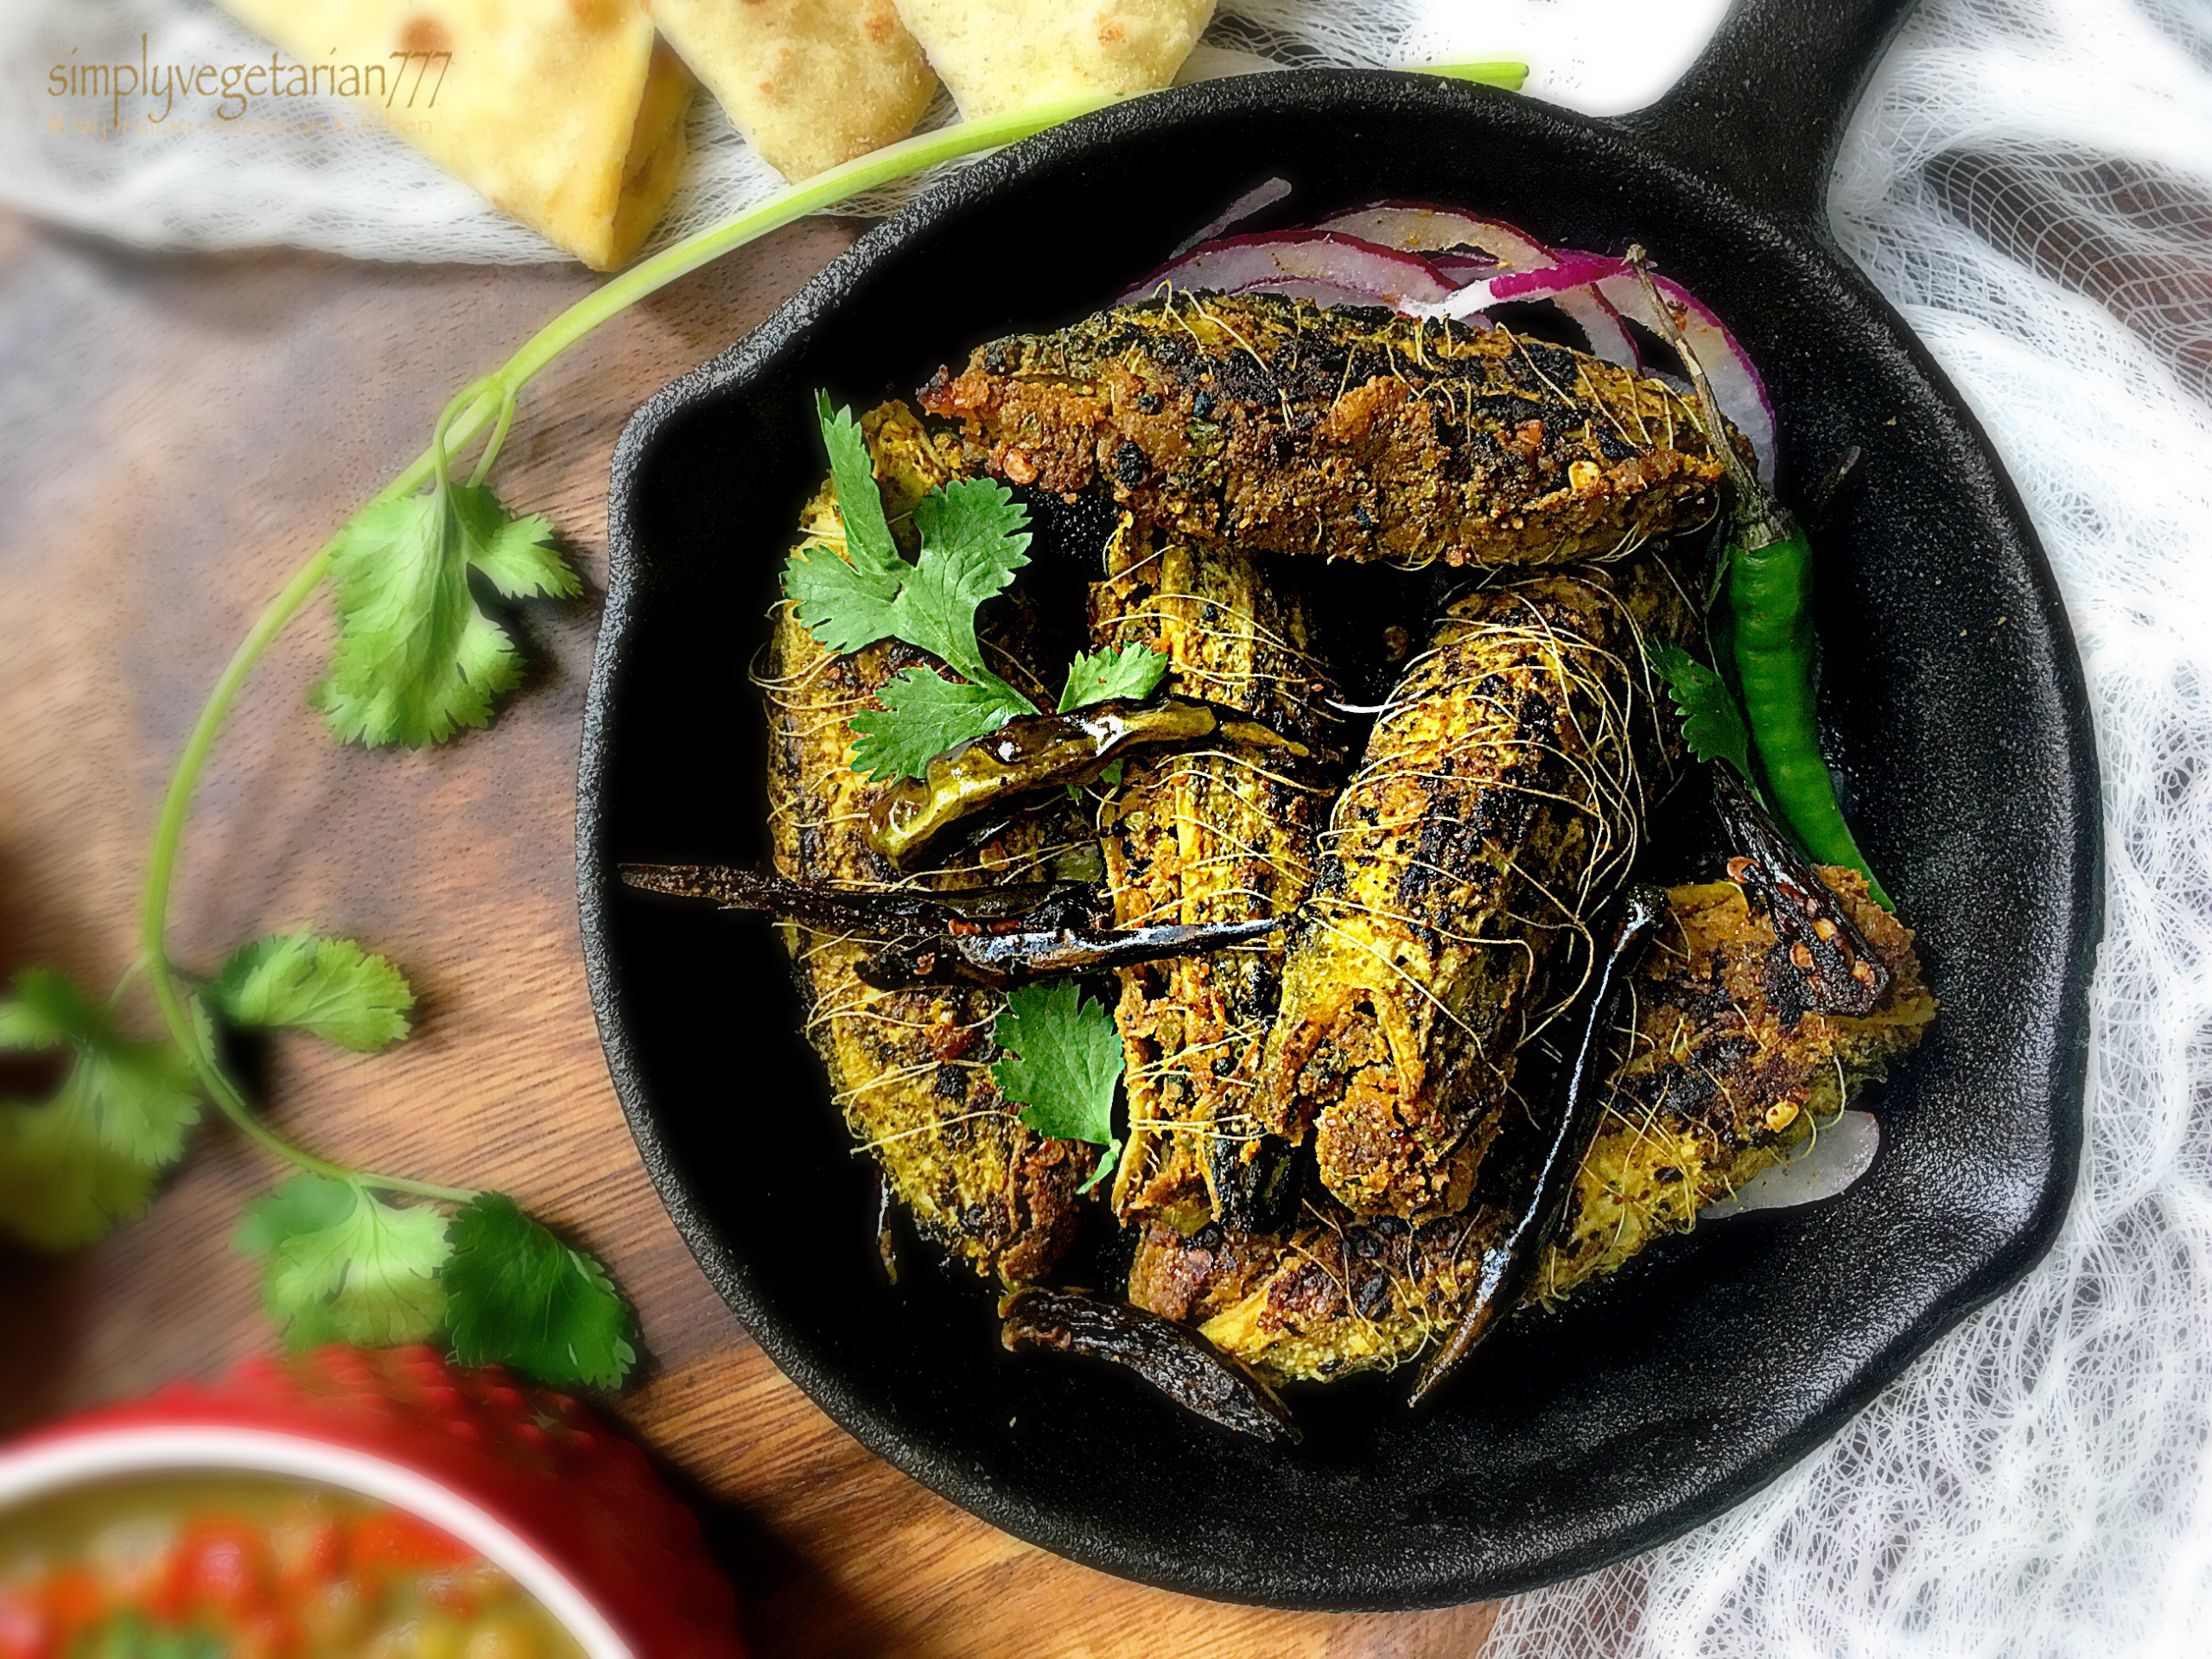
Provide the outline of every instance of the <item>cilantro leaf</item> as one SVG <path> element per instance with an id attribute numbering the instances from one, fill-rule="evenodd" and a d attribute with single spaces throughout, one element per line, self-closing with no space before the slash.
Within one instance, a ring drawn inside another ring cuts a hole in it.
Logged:
<path id="1" fill-rule="evenodd" d="M 828 548 L 816 548 L 812 557 L 796 552 L 787 563 L 782 583 L 799 617 L 825 647 L 850 654 L 899 632 L 896 602 L 913 569 L 900 557 L 885 516 L 872 458 L 862 432 L 848 409 L 831 413 L 826 393 L 817 392 L 817 413 L 830 464 L 837 510 L 845 537 L 844 556 Z"/>
<path id="2" fill-rule="evenodd" d="M 1110 698 L 1142 698 L 1150 695 L 1166 674 L 1170 662 L 1166 655 L 1142 645 L 1132 645 L 1078 655 L 1071 664 L 1058 709 L 1060 713 Z"/>
<path id="3" fill-rule="evenodd" d="M 182 1155 L 187 1131 L 199 1121 L 199 1104 L 188 1062 L 168 1043 L 128 1041 L 104 1049 L 82 1048 L 54 1103 L 54 1109 L 80 1110 L 92 1124 L 102 1145 L 117 1154 L 159 1170 L 177 1161 Z"/>
<path id="4" fill-rule="evenodd" d="M 301 1173 L 253 1202 L 233 1239 L 234 1249 L 265 1258 L 262 1282 L 264 1303 L 297 1348 L 332 1340 L 387 1346 L 427 1339 L 443 1324 L 447 1299 L 439 1276 L 449 1254 L 444 1218 L 423 1205 L 401 1209 L 375 1198 L 360 1182 Z"/>
<path id="5" fill-rule="evenodd" d="M 1052 1138 L 1077 1140 L 1105 1147 L 1108 1151 L 1080 1190 L 1088 1191 L 1109 1173 L 1119 1158 L 1121 1144 L 1112 1130 L 1114 1097 L 1124 1067 L 1124 1052 L 1111 1015 L 1103 1004 L 1084 999 L 1077 982 L 1064 978 L 1010 990 L 993 1030 L 1002 1053 L 992 1073 L 1005 1099 L 1021 1107 L 1020 1122 L 1036 1132 Z"/>
<path id="6" fill-rule="evenodd" d="M 91 1001 L 69 976 L 49 969 L 30 969 L 14 977 L 15 999 L 0 1003 L 0 1049 L 28 1052 L 49 1049 L 72 1039 L 104 1042 L 119 1039 L 107 1012 Z"/>
<path id="7" fill-rule="evenodd" d="M 449 1231 L 452 1254 L 444 1273 L 454 1354 L 463 1364 L 504 1363 L 549 1386 L 613 1389 L 621 1385 L 636 1363 L 634 1316 L 597 1261 L 568 1246 L 502 1193 L 484 1193 L 454 1215 Z"/>
<path id="8" fill-rule="evenodd" d="M 349 940 L 315 937 L 305 927 L 294 934 L 271 936 L 234 950 L 207 991 L 211 1000 L 234 1025 L 251 1028 L 294 1027 L 308 1030 L 355 1052 L 374 1052 L 407 1036 L 415 997 L 405 978 L 393 964 Z"/>
<path id="9" fill-rule="evenodd" d="M 817 545 L 809 551 L 795 552 L 787 563 L 782 583 L 785 594 L 793 601 L 798 618 L 826 648 L 842 653 L 855 652 L 897 632 L 895 604 L 909 567 L 895 558 L 890 562 L 895 569 L 887 570 L 839 557 L 833 550 Z"/>
<path id="10" fill-rule="evenodd" d="M 487 488 L 453 483 L 441 492 L 371 504 L 340 531 L 334 554 L 339 632 L 329 675 L 312 699 L 340 741 L 415 747 L 446 741 L 457 729 L 487 725 L 496 700 L 517 686 L 521 676 L 520 660 L 507 633 L 479 607 L 467 580 L 472 567 L 511 596 L 541 592 L 563 596 L 578 590 L 575 576 L 549 543 L 550 526 L 543 518 L 513 520 Z"/>
<path id="11" fill-rule="evenodd" d="M 1003 486 L 989 480 L 959 480 L 931 493 L 916 508 L 912 518 L 922 544 L 916 562 L 902 559 L 892 538 L 864 436 L 847 410 L 830 414 L 826 397 L 817 395 L 818 410 L 845 535 L 844 557 L 824 547 L 793 555 L 785 571 L 784 588 L 801 621 L 830 649 L 848 654 L 888 638 L 928 651 L 972 683 L 1000 688 L 1009 699 L 1020 696 L 990 672 L 983 661 L 976 631 L 976 611 L 983 601 L 1001 592 L 1027 562 L 1027 513 Z"/>
<path id="12" fill-rule="evenodd" d="M 552 543 L 553 527 L 545 515 L 535 514 L 518 519 L 511 517 L 488 488 L 461 483 L 448 486 L 453 511 L 461 532 L 469 563 L 506 598 L 574 599 L 582 593 L 582 578 Z"/>
<path id="13" fill-rule="evenodd" d="M 783 585 L 800 619 L 823 645 L 838 652 L 851 653 L 884 639 L 896 639 L 932 653 L 969 680 L 1001 689 L 1009 697 L 1020 696 L 986 667 L 976 632 L 976 608 L 1002 588 L 1027 558 L 1002 546 L 996 553 L 977 553 L 984 539 L 973 535 L 973 518 L 964 513 L 946 517 L 925 511 L 945 498 L 933 494 L 916 508 L 916 521 L 946 526 L 963 537 L 968 553 L 957 553 L 925 537 L 918 563 L 893 558 L 883 567 L 849 562 L 825 547 L 794 554 L 786 567 Z M 994 492 L 998 486 L 983 480 L 966 480 Z"/>
<path id="14" fill-rule="evenodd" d="M 200 1106 L 190 1063 L 171 1043 L 130 1039 L 118 1027 L 107 1009 L 92 1001 L 66 976 L 34 969 L 16 977 L 16 998 L 0 1004 L 0 1048 L 28 1052 L 68 1047 L 69 1065 L 54 1098 L 43 1103 L 0 1103 L 0 1216 L 27 1243 L 61 1250 L 90 1243 L 145 1209 L 159 1173 L 181 1158 L 188 1130 L 198 1121 Z"/>
<path id="15" fill-rule="evenodd" d="M 341 533 L 334 563 L 340 632 L 329 677 L 314 696 L 340 741 L 416 747 L 445 741 L 458 729 L 487 725 L 495 699 L 519 683 L 520 665 L 506 633 L 479 609 L 468 590 L 462 533 L 448 499 L 434 494 L 370 505 Z"/>
<path id="16" fill-rule="evenodd" d="M 1669 643 L 1653 646 L 1649 652 L 1651 665 L 1665 680 L 1681 718 L 1683 738 L 1694 756 L 1700 760 L 1724 760 L 1750 781 L 1749 734 L 1743 715 L 1728 684 L 1716 671 L 1695 659 L 1679 645 Z"/>
<path id="17" fill-rule="evenodd" d="M 817 409 L 852 563 L 863 569 L 879 569 L 900 561 L 883 510 L 871 454 L 864 434 L 848 408 L 833 412 L 826 391 L 817 391 Z"/>
<path id="18" fill-rule="evenodd" d="M 983 662 L 976 629 L 976 613 L 982 602 L 1003 590 L 1028 563 L 1027 512 L 1002 485 L 988 479 L 955 480 L 923 498 L 912 516 L 922 542 L 918 559 L 902 602 L 899 637 L 933 653 L 972 681 L 988 683 L 995 680 Z"/>
<path id="19" fill-rule="evenodd" d="M 97 1241 L 118 1224 L 141 1214 L 150 1201 L 158 1170 L 143 1161 L 116 1152 L 104 1141 L 92 1115 L 66 1096 L 44 1104 L 0 1103 L 0 1213 L 10 1230 L 29 1244 L 51 1251 L 70 1250 Z"/>
<path id="20" fill-rule="evenodd" d="M 870 779 L 922 778 L 931 760 L 961 743 L 996 729 L 1010 718 L 1033 712 L 1026 701 L 1012 702 L 996 687 L 950 681 L 927 669 L 913 668 L 894 677 L 877 692 L 883 709 L 855 714 L 849 723 L 855 738 L 851 758 L 852 769 Z"/>

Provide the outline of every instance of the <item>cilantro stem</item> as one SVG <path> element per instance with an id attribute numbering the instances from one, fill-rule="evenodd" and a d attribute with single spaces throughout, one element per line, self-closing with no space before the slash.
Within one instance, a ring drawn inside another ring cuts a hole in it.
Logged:
<path id="1" fill-rule="evenodd" d="M 502 399 L 496 423 L 470 478 L 472 489 L 483 484 L 504 445 L 516 412 L 517 395 L 510 391 Z"/>
<path id="2" fill-rule="evenodd" d="M 823 210 L 866 189 L 940 162 L 1012 143 L 1103 106 L 1112 99 L 1093 96 L 1050 101 L 999 116 L 956 123 L 883 148 L 779 192 L 762 203 L 671 246 L 610 280 L 534 335 L 494 377 L 509 389 L 517 389 L 575 342 L 636 302 L 741 245 L 810 213 Z"/>
<path id="3" fill-rule="evenodd" d="M 141 972 L 144 971 L 149 964 L 150 958 L 143 951 L 124 972 L 111 991 L 106 1006 L 111 1014 L 118 1007 L 129 988 Z"/>
<path id="4" fill-rule="evenodd" d="M 1508 91 L 1519 92 L 1526 80 L 1529 67 L 1524 62 L 1500 60 L 1482 60 L 1424 64 L 1408 67 L 1415 73 L 1494 86 Z"/>
<path id="5" fill-rule="evenodd" d="M 221 727 L 244 684 L 273 639 L 321 584 L 332 566 L 335 540 L 306 563 L 263 613 L 231 659 L 195 724 L 173 775 L 157 824 L 150 855 L 142 920 L 142 943 L 150 991 L 173 1039 L 190 1062 L 213 1103 L 239 1130 L 275 1154 L 310 1173 L 435 1200 L 465 1204 L 475 1195 L 465 1189 L 350 1171 L 296 1147 L 263 1123 L 202 1044 L 176 986 L 166 950 L 166 921 L 169 895 L 192 795 Z"/>
<path id="6" fill-rule="evenodd" d="M 265 609 L 232 656 L 200 715 L 176 766 L 157 823 L 149 860 L 142 916 L 142 942 L 149 960 L 155 992 L 172 1029 L 181 1036 L 188 1025 L 179 1008 L 167 963 L 165 932 L 168 902 L 191 797 L 220 728 L 244 684 L 270 642 L 319 587 L 332 567 L 336 544 L 334 538 L 303 565 Z"/>
<path id="7" fill-rule="evenodd" d="M 857 194 L 929 167 L 1019 140 L 1115 101 L 1103 97 L 1082 97 L 1040 103 L 1005 115 L 961 122 L 887 146 L 778 193 L 754 207 L 672 245 L 606 283 L 544 326 L 496 371 L 459 394 L 442 416 L 435 442 L 376 499 L 404 495 L 442 476 L 445 454 L 460 451 L 490 422 L 497 424 L 472 481 L 480 482 L 507 434 L 516 398 L 525 385 L 560 355 L 632 305 L 727 254 L 809 214 L 824 210 Z"/>

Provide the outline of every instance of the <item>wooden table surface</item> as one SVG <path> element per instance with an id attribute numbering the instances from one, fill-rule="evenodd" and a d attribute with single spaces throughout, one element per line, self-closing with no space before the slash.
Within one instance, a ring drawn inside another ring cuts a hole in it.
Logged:
<path id="1" fill-rule="evenodd" d="M 304 1040 L 276 1046 L 259 1086 L 271 1118 L 306 1143 L 346 1161 L 511 1192 L 604 1257 L 639 1309 L 650 1367 L 616 1408 L 638 1435 L 706 1491 L 761 1656 L 1471 1656 L 1492 1623 L 1486 1606 L 1390 1618 L 1288 1615 L 1213 1605 L 1134 1586 L 1042 1554 L 962 1513 L 865 1452 L 788 1383 L 735 1325 L 676 1236 L 643 1173 L 607 1075 L 587 997 L 573 892 L 573 783 L 596 603 L 533 611 L 531 680 L 496 726 L 432 753 L 370 753 L 334 746 L 304 703 L 331 639 L 323 604 L 276 646 L 245 697 L 200 791 L 179 879 L 171 947 L 183 963 L 210 968 L 233 943 L 311 920 L 391 954 L 421 996 L 419 1033 L 388 1055 L 364 1059 Z M 194 258 L 137 257 L 0 215 L 0 972 L 53 963 L 105 988 L 132 958 L 145 842 L 170 766 L 209 687 L 265 601 L 352 509 L 419 451 L 443 401 L 590 285 L 575 269 L 379 268 L 297 254 Z M 282 1173 L 235 1135 L 211 1125 L 151 1213 L 93 1249 L 62 1261 L 0 1258 L 0 1433 L 177 1377 L 204 1377 L 275 1344 L 245 1262 L 227 1247 L 242 1205 Z M 798 225 L 634 308 L 533 386 L 494 482 L 511 503 L 550 512 L 600 591 L 609 454 L 626 415 L 661 385 L 739 338 L 853 238 L 853 226 L 820 220 Z"/>

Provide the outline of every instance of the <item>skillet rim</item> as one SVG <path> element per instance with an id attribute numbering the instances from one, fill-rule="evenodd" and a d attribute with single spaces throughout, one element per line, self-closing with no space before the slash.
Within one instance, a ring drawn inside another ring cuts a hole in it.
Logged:
<path id="1" fill-rule="evenodd" d="M 2018 1281 L 2048 1250 L 2071 1202 L 2082 1149 L 2089 982 L 2103 925 L 2102 807 L 2086 683 L 2063 600 L 2031 520 L 1985 432 L 1916 335 L 1836 245 L 1823 220 L 1768 210 L 1653 141 L 1648 111 L 1618 119 L 1592 118 L 1478 85 L 1390 71 L 1309 69 L 1207 82 L 1128 99 L 998 151 L 939 182 L 818 272 L 749 335 L 664 388 L 632 416 L 615 449 L 609 495 L 609 581 L 586 704 L 577 789 L 577 881 L 583 946 L 594 1008 L 613 1080 L 645 1166 L 680 1234 L 744 1329 L 815 1404 L 868 1450 L 958 1506 L 1007 1532 L 1084 1565 L 1157 1587 L 1253 1605 L 1314 1610 L 1401 1611 L 1492 1599 L 1593 1571 L 1678 1537 L 1770 1483 L 1840 1430 L 1939 1337 Z M 637 559 L 634 493 L 648 451 L 663 429 L 698 402 L 743 385 L 804 341 L 880 260 L 918 231 L 1002 190 L 1024 187 L 1032 171 L 1196 116 L 1245 112 L 1321 118 L 1345 105 L 1425 104 L 1436 118 L 1514 127 L 1551 145 L 1573 137 L 1624 148 L 1688 196 L 1704 196 L 1814 262 L 1865 303 L 1986 467 L 2012 537 L 2022 545 L 2038 621 L 2048 632 L 2069 758 L 2066 848 L 2052 858 L 2072 871 L 2063 932 L 2042 954 L 2058 972 L 2056 1037 L 2037 1097 L 2047 1109 L 2049 1163 L 2031 1210 L 2006 1243 L 1860 1364 L 1845 1384 L 1765 1452 L 1652 1512 L 1620 1514 L 1605 1538 L 1541 1556 L 1520 1570 L 1404 1579 L 1370 1571 L 1338 1575 L 1353 1590 L 1285 1584 L 1267 1573 L 1163 1574 L 1157 1555 L 1086 1530 L 1084 1518 L 1016 1496 L 914 1439 L 789 1332 L 746 1264 L 721 1241 L 658 1131 L 607 937 L 611 868 L 601 837 L 613 703 L 634 607 L 651 580 Z"/>

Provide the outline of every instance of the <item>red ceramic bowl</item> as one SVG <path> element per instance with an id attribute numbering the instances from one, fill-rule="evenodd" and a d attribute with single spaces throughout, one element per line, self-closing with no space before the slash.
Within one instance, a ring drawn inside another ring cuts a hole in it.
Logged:
<path id="1" fill-rule="evenodd" d="M 250 1361 L 217 1385 L 176 1385 L 141 1402 L 96 1411 L 33 1434 L 0 1451 L 0 1510 L 72 1489 L 160 1472 L 250 1473 L 283 1476 L 371 1498 L 428 1523 L 467 1545 L 510 1575 L 594 1659 L 742 1659 L 731 1590 L 707 1554 L 696 1516 L 661 1483 L 638 1447 L 606 1429 L 575 1400 L 520 1385 L 496 1369 L 460 1370 L 426 1348 L 374 1351 L 332 1346 L 287 1361 Z"/>

